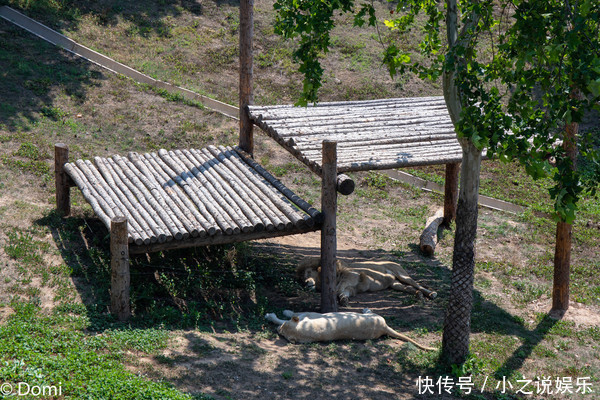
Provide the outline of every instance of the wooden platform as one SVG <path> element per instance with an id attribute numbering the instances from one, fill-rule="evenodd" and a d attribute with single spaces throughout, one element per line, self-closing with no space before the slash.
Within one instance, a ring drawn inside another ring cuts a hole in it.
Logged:
<path id="1" fill-rule="evenodd" d="M 337 167 L 339 172 L 385 169 L 423 165 L 460 163 L 462 159 L 462 150 L 458 141 L 443 97 L 421 97 L 342 102 L 327 102 L 307 107 L 279 106 L 250 106 L 249 111 L 252 122 L 258 126 L 301 161 L 317 173 L 321 173 L 321 144 L 324 139 L 338 142 L 338 154 Z"/>
<path id="2" fill-rule="evenodd" d="M 292 192 L 260 166 L 238 149 L 211 146 L 203 149 L 177 150 L 143 154 L 129 153 L 127 157 L 115 156 L 108 158 L 95 157 L 93 161 L 83 160 L 64 164 L 64 170 L 79 188 L 97 215 L 110 231 L 112 218 L 124 215 L 128 221 L 128 240 L 131 253 L 142 253 L 167 249 L 226 243 L 315 231 L 319 229 L 322 219 L 321 213 Z"/>

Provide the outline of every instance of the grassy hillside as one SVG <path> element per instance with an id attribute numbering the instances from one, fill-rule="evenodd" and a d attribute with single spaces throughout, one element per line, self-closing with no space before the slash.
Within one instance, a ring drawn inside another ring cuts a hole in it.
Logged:
<path id="1" fill-rule="evenodd" d="M 132 258 L 132 303 L 135 315 L 128 324 L 117 323 L 108 312 L 110 268 L 107 232 L 77 190 L 72 192 L 73 216 L 64 220 L 54 213 L 53 146 L 57 141 L 69 144 L 72 159 L 119 154 L 237 142 L 237 121 L 113 74 L 64 52 L 0 19 L 0 321 L 0 382 L 61 385 L 64 398 L 315 399 L 319 398 L 422 399 L 415 382 L 419 376 L 440 377 L 435 353 L 423 353 L 392 339 L 295 346 L 282 341 L 261 317 L 266 312 L 316 307 L 318 296 L 305 291 L 294 279 L 293 268 L 302 257 L 317 252 L 319 234 L 215 248 L 158 253 Z M 546 192 L 548 181 L 532 182 L 517 165 L 489 162 L 483 165 L 482 192 L 529 207 L 522 216 L 481 209 L 479 222 L 471 360 L 459 374 L 471 374 L 479 389 L 488 378 L 487 390 L 463 398 L 517 399 L 516 389 L 501 394 L 497 382 L 540 376 L 589 378 L 596 393 L 600 388 L 600 200 L 586 197 L 574 231 L 571 286 L 572 309 L 561 322 L 547 318 L 552 280 L 554 225 L 547 213 L 553 208 Z M 9 4 L 83 44 L 150 75 L 236 105 L 237 101 L 237 6 L 235 2 L 178 0 L 134 1 L 3 0 L 0 4 Z M 385 317 L 391 326 L 427 344 L 439 347 L 450 278 L 453 234 L 446 231 L 433 258 L 423 256 L 416 245 L 426 219 L 443 203 L 440 196 L 394 182 L 381 173 L 356 173 L 357 192 L 339 199 L 339 255 L 345 259 L 386 258 L 401 263 L 413 277 L 437 289 L 440 297 L 432 303 L 397 292 L 362 295 L 351 301 L 350 311 L 368 306 Z M 351 20 L 335 32 L 334 48 L 327 58 L 322 100 L 349 100 L 397 96 L 438 95 L 440 88 L 411 77 L 393 82 L 381 64 L 376 31 L 350 28 Z M 256 103 L 291 103 L 297 98 L 301 80 L 291 57 L 291 45 L 273 34 L 273 12 L 269 0 L 256 1 Z M 257 133 L 257 160 L 308 201 L 319 206 L 319 180 L 266 137 Z M 440 167 L 415 169 L 414 173 L 440 182 Z M 385 12 L 386 3 L 375 4 Z"/>

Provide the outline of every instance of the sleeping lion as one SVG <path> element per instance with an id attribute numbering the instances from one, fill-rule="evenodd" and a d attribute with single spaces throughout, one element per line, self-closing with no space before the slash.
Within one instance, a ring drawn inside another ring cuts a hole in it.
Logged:
<path id="1" fill-rule="evenodd" d="M 346 312 L 336 312 L 323 314 L 310 312 L 296 313 L 285 309 L 284 315 L 291 320 L 281 320 L 273 313 L 266 314 L 264 318 L 278 325 L 278 333 L 293 343 L 304 343 L 339 340 L 361 340 L 376 339 L 384 335 L 410 342 L 421 349 L 431 351 L 437 350 L 419 343 L 405 335 L 398 332 L 389 327 L 384 318 L 366 309 L 362 313 Z"/>
<path id="2" fill-rule="evenodd" d="M 413 294 L 417 296 L 424 296 L 433 300 L 438 294 L 424 287 L 412 279 L 399 264 L 389 261 L 366 261 L 353 263 L 347 266 L 341 260 L 336 260 L 336 290 L 341 306 L 347 306 L 350 297 L 363 292 L 371 292 L 383 290 L 388 288 Z M 311 257 L 301 261 L 296 270 L 297 277 L 313 290 L 320 290 L 321 285 L 320 278 L 320 257 Z"/>

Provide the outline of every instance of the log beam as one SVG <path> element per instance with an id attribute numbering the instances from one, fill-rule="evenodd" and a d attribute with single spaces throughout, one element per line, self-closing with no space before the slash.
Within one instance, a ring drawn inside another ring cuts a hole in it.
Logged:
<path id="1" fill-rule="evenodd" d="M 336 142 L 328 141 L 323 141 L 322 170 L 322 192 L 321 203 L 322 213 L 324 218 L 321 233 L 321 313 L 336 312 L 338 308 L 336 292 L 336 250 L 337 246 L 336 225 L 337 199 L 337 146 Z"/>
<path id="2" fill-rule="evenodd" d="M 70 187 L 74 185 L 64 169 L 65 164 L 68 163 L 69 154 L 68 146 L 62 143 L 57 143 L 55 146 L 55 176 L 56 198 L 56 203 L 57 209 L 62 216 L 68 216 L 70 213 Z"/>
<path id="3" fill-rule="evenodd" d="M 439 226 L 443 223 L 444 219 L 443 215 L 444 209 L 440 208 L 434 215 L 427 220 L 425 229 L 424 230 L 420 237 L 420 248 L 423 253 L 429 256 L 433 255 L 435 248 L 437 244 L 437 233 Z"/>
<path id="4" fill-rule="evenodd" d="M 460 163 L 450 163 L 446 164 L 445 175 L 444 201 L 443 220 L 443 224 L 448 227 L 452 221 L 456 218 L 456 213 L 458 197 L 458 187 L 459 181 Z"/>
<path id="5" fill-rule="evenodd" d="M 254 0 L 240 0 L 240 14 L 239 37 L 240 64 L 239 99 L 240 125 L 240 131 L 239 144 L 240 148 L 251 155 L 253 154 L 254 141 L 253 136 L 253 123 L 250 118 L 249 107 L 253 102 L 253 92 L 252 88 L 253 72 L 253 51 L 252 47 L 253 41 L 253 8 Z"/>
<path id="6" fill-rule="evenodd" d="M 129 248 L 128 241 L 127 218 L 120 216 L 116 216 L 111 221 L 110 243 L 111 259 L 111 312 L 118 320 L 123 321 L 127 320 L 130 316 L 130 282 L 129 259 Z"/>

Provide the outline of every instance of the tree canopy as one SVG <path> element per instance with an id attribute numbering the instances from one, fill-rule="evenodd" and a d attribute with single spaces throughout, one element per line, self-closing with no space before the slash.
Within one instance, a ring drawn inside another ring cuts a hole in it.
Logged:
<path id="1" fill-rule="evenodd" d="M 454 47 L 442 36 L 448 5 L 434 0 L 400 0 L 389 15 L 379 18 L 372 2 L 356 2 L 352 0 L 276 0 L 275 7 L 277 11 L 276 32 L 288 38 L 298 38 L 294 56 L 300 64 L 299 70 L 304 74 L 303 94 L 298 104 L 316 102 L 323 74 L 320 58 L 329 50 L 331 31 L 339 13 L 353 13 L 355 26 L 383 24 L 398 35 L 384 43 L 383 60 L 392 76 L 410 71 L 424 79 L 437 80 L 447 74 L 457 86 L 462 106 L 455 127 L 459 137 L 467 138 L 479 149 L 487 149 L 488 155 L 507 160 L 518 159 L 534 179 L 549 176 L 556 182 L 550 193 L 554 200 L 557 219 L 570 223 L 574 220 L 577 201 L 584 190 L 594 192 L 600 180 L 600 158 L 590 135 L 579 137 L 579 152 L 593 165 L 591 173 L 582 175 L 573 165 L 561 144 L 565 124 L 580 122 L 587 111 L 598 107 L 600 98 L 600 3 L 595 0 L 483 0 L 458 3 L 458 33 Z M 419 60 L 401 44 L 402 34 L 415 29 L 420 29 Z"/>

